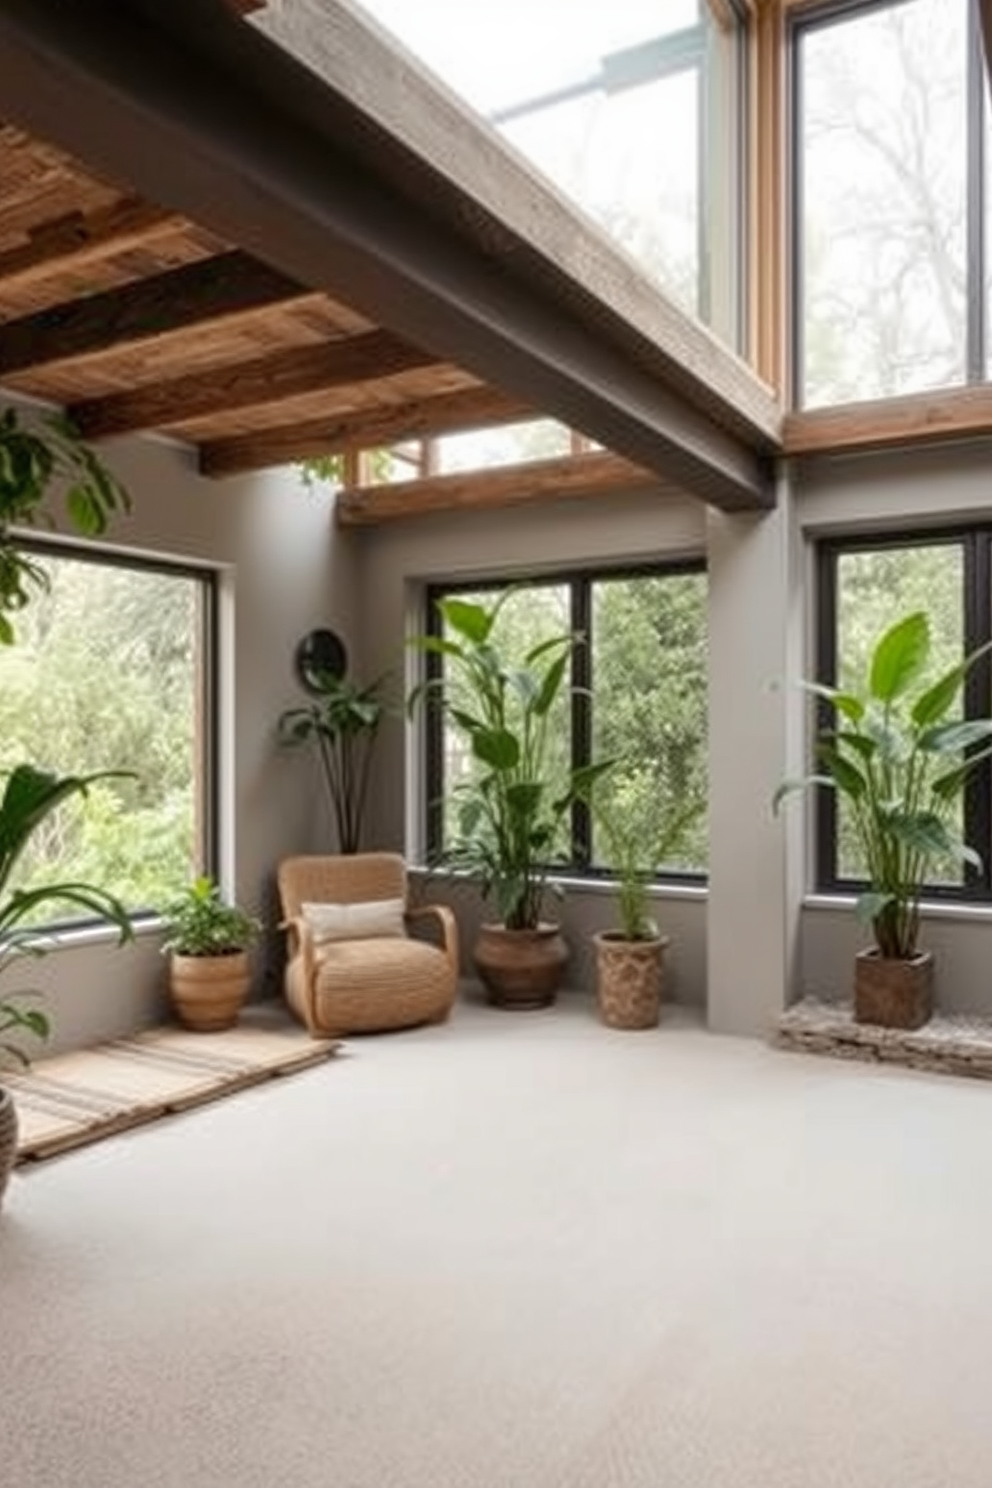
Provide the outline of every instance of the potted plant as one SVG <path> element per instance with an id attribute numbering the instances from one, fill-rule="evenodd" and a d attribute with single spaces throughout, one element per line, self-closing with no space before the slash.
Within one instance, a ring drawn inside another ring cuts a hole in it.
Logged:
<path id="1" fill-rule="evenodd" d="M 115 896 L 98 887 L 79 881 L 67 881 L 26 889 L 10 888 L 10 876 L 36 829 L 67 798 L 85 794 L 91 783 L 118 772 L 105 772 L 79 777 L 58 777 L 26 764 L 18 766 L 7 775 L 0 803 L 0 974 L 21 957 L 44 955 L 52 943 L 43 931 L 28 923 L 40 907 L 49 903 L 61 905 L 73 904 L 86 910 L 88 914 L 111 922 L 118 928 L 120 944 L 133 936 L 132 924 L 124 907 Z M 18 1031 L 43 1040 L 49 1034 L 48 1018 L 38 1009 L 22 1005 L 29 993 L 19 992 L 0 1000 L 0 1064 L 9 1059 L 26 1064 L 25 1051 L 8 1036 Z M 0 1199 L 16 1156 L 17 1132 L 16 1112 L 11 1091 L 0 1085 Z"/>
<path id="2" fill-rule="evenodd" d="M 208 875 L 195 877 L 163 912 L 166 934 L 162 949 L 170 958 L 170 988 L 174 1009 L 184 1026 L 199 1031 L 216 1031 L 235 1025 L 250 986 L 250 964 L 248 952 L 260 934 L 260 921 L 248 912 L 223 898 L 218 884 Z"/>
<path id="3" fill-rule="evenodd" d="M 919 610 L 896 622 L 875 642 L 862 683 L 852 691 L 810 682 L 802 684 L 830 709 L 830 723 L 818 731 L 815 749 L 820 771 L 804 780 L 783 782 L 774 796 L 775 809 L 790 794 L 813 786 L 834 791 L 848 809 L 850 824 L 869 883 L 856 902 L 857 919 L 870 928 L 875 942 L 856 957 L 854 998 L 856 1020 L 900 1028 L 918 1028 L 930 1017 L 933 997 L 933 954 L 919 948 L 920 900 L 932 870 L 942 865 L 981 865 L 977 852 L 963 841 L 956 823 L 962 791 L 975 768 L 992 754 L 992 718 L 959 720 L 952 716 L 969 670 L 989 647 L 982 647 L 934 681 L 926 681 L 931 648 L 929 617 Z"/>
<path id="4" fill-rule="evenodd" d="M 554 635 L 520 655 L 501 644 L 496 622 L 513 589 L 508 589 L 489 605 L 450 597 L 436 601 L 447 634 L 416 636 L 411 642 L 417 649 L 442 656 L 451 673 L 449 687 L 443 678 L 428 678 L 410 696 L 410 709 L 427 697 L 434 701 L 468 745 L 473 763 L 472 773 L 455 787 L 457 830 L 441 856 L 442 865 L 478 876 L 483 895 L 494 899 L 500 920 L 482 925 L 474 950 L 475 965 L 492 1002 L 503 1007 L 538 1008 L 554 1001 L 568 955 L 558 924 L 542 917 L 558 834 L 576 800 L 585 798 L 610 761 L 555 773 L 552 767 L 552 713 L 565 684 L 571 653 L 582 638 L 571 632 Z"/>
<path id="5" fill-rule="evenodd" d="M 339 852 L 347 855 L 360 851 L 373 749 L 384 712 L 379 682 L 364 687 L 331 672 L 316 671 L 307 684 L 317 699 L 308 705 L 285 710 L 279 718 L 279 741 L 287 745 L 316 744 L 336 830 Z"/>
<path id="6" fill-rule="evenodd" d="M 621 816 L 615 806 L 608 807 L 595 796 L 593 804 L 595 820 L 607 843 L 607 864 L 616 879 L 618 926 L 595 934 L 597 1000 L 602 1021 L 611 1028 L 646 1029 L 658 1025 L 664 985 L 664 960 L 670 937 L 661 933 L 650 911 L 650 887 L 658 867 L 669 860 L 704 809 L 705 802 L 694 797 L 670 810 L 659 840 L 645 844 L 640 820 Z"/>

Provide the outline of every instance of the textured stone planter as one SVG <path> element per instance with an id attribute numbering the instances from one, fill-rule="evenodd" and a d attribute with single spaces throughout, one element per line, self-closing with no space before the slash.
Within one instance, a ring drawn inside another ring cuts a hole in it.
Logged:
<path id="1" fill-rule="evenodd" d="M 250 964 L 247 952 L 241 951 L 219 956 L 186 956 L 172 953 L 170 983 L 174 1009 L 184 1026 L 197 1031 L 216 1031 L 235 1026 L 250 985 Z"/>
<path id="2" fill-rule="evenodd" d="M 513 1010 L 531 1010 L 550 1006 L 555 1000 L 569 955 L 557 924 L 543 923 L 533 930 L 510 930 L 499 924 L 482 924 L 473 952 L 476 967 L 492 1005 Z"/>
<path id="3" fill-rule="evenodd" d="M 855 968 L 854 1008 L 856 1021 L 889 1028 L 916 1029 L 925 1024 L 931 1016 L 933 1004 L 933 958 L 930 952 L 920 953 L 912 959 L 904 960 L 882 957 L 874 948 L 857 953 Z"/>
<path id="4" fill-rule="evenodd" d="M 16 1158 L 18 1131 L 17 1117 L 13 1097 L 10 1091 L 0 1085 L 0 1206 L 2 1206 L 4 1193 Z"/>
<path id="5" fill-rule="evenodd" d="M 664 956 L 669 939 L 660 936 L 650 940 L 629 941 L 619 931 L 608 931 L 593 936 L 597 960 L 597 994 L 602 1021 L 610 1027 L 632 1030 L 653 1028 L 658 1024 L 664 985 Z"/>

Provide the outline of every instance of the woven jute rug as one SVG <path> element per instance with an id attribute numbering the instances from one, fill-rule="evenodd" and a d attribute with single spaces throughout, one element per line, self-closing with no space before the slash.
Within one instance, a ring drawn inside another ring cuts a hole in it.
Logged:
<path id="1" fill-rule="evenodd" d="M 330 1058 L 339 1046 L 334 1040 L 313 1040 L 297 1025 L 268 1021 L 256 1023 L 246 1020 L 231 1030 L 215 1033 L 196 1033 L 166 1026 L 34 1063 L 26 1072 L 4 1072 L 4 1084 L 13 1091 L 19 1125 L 18 1161 L 48 1157 L 174 1112 L 216 1099 L 274 1077 L 309 1068 Z"/>

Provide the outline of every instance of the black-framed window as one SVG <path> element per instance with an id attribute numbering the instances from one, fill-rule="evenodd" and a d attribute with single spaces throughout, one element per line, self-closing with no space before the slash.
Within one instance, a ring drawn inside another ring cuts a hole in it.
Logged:
<path id="1" fill-rule="evenodd" d="M 502 636 L 519 642 L 522 652 L 548 635 L 571 629 L 584 639 L 573 653 L 570 693 L 561 701 L 561 716 L 553 732 L 561 755 L 554 763 L 562 772 L 600 758 L 617 759 L 617 766 L 601 781 L 601 796 L 620 826 L 634 825 L 643 842 L 661 841 L 672 811 L 696 802 L 698 810 L 678 846 L 657 867 L 659 876 L 699 880 L 707 867 L 707 579 L 702 561 L 685 561 L 647 568 L 579 572 L 511 582 L 515 592 L 501 614 Z M 437 708 L 427 708 L 426 788 L 427 840 L 430 856 L 439 856 L 454 829 L 451 789 L 472 767 L 461 738 Z M 562 871 L 595 875 L 605 871 L 606 853 L 587 810 L 579 803 L 559 845 Z M 453 594 L 488 600 L 511 584 L 505 579 L 430 586 L 426 594 L 428 630 L 441 634 L 437 599 Z M 428 676 L 443 678 L 443 657 L 431 654 L 427 660 Z"/>
<path id="2" fill-rule="evenodd" d="M 992 524 L 972 527 L 822 541 L 817 548 L 817 676 L 832 685 L 861 681 L 873 643 L 885 629 L 910 611 L 924 609 L 930 617 L 933 679 L 992 638 Z M 969 869 L 955 877 L 937 876 L 928 885 L 928 896 L 992 900 L 992 779 L 987 766 L 976 773 L 962 801 L 960 827 L 967 842 L 979 851 L 984 865 L 981 872 Z M 864 884 L 863 869 L 850 825 L 832 790 L 821 790 L 816 797 L 816 885 L 823 891 L 853 892 Z M 988 663 L 978 663 L 970 673 L 961 704 L 962 716 L 988 716 L 992 711 L 992 685 Z M 819 722 L 829 721 L 826 709 Z"/>
<path id="3" fill-rule="evenodd" d="M 793 339 L 794 402 L 806 407 L 878 398 L 984 380 L 988 366 L 987 171 L 988 105 L 978 3 L 968 0 L 830 0 L 793 18 L 791 29 L 794 314 Z"/>
<path id="4" fill-rule="evenodd" d="M 26 761 L 63 776 L 109 770 L 128 773 L 93 784 L 86 798 L 65 803 L 38 831 L 16 869 L 15 887 L 74 879 L 90 881 L 118 895 L 135 915 L 160 909 L 194 873 L 214 871 L 216 863 L 216 580 L 210 571 L 68 545 L 29 541 L 23 544 L 47 576 L 47 589 L 38 592 L 18 618 L 16 644 L 0 648 L 0 771 Z M 64 917 L 47 905 L 46 924 L 77 923 L 79 913 L 69 906 Z"/>

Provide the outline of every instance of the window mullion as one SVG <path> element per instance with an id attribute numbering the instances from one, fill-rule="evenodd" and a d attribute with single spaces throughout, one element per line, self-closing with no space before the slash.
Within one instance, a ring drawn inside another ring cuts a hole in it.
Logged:
<path id="1" fill-rule="evenodd" d="M 981 382 L 985 379 L 987 322 L 985 282 L 986 237 L 984 204 L 985 186 L 985 62 L 977 2 L 971 0 L 969 11 L 967 78 L 967 254 L 966 280 L 968 288 L 966 365 L 968 382 Z"/>
<path id="2" fill-rule="evenodd" d="M 592 758 L 592 584 L 588 578 L 580 577 L 572 580 L 570 587 L 571 629 L 583 638 L 583 642 L 572 650 L 572 691 L 571 696 L 572 728 L 572 768 L 579 768 L 590 763 Z M 589 809 L 585 802 L 576 799 L 572 806 L 572 856 L 574 866 L 584 870 L 592 863 L 592 829 Z"/>
<path id="3" fill-rule="evenodd" d="M 992 639 L 992 533 L 984 530 L 970 534 L 965 544 L 964 567 L 964 651 L 966 655 Z M 992 777 L 987 764 L 970 778 L 966 786 L 964 802 L 964 839 L 971 844 L 981 844 L 982 869 L 966 866 L 966 883 L 972 893 L 984 897 L 992 893 Z M 987 661 L 971 668 L 966 680 L 964 696 L 965 716 L 970 717 L 989 717 L 992 712 L 992 684 L 989 665 Z"/>

